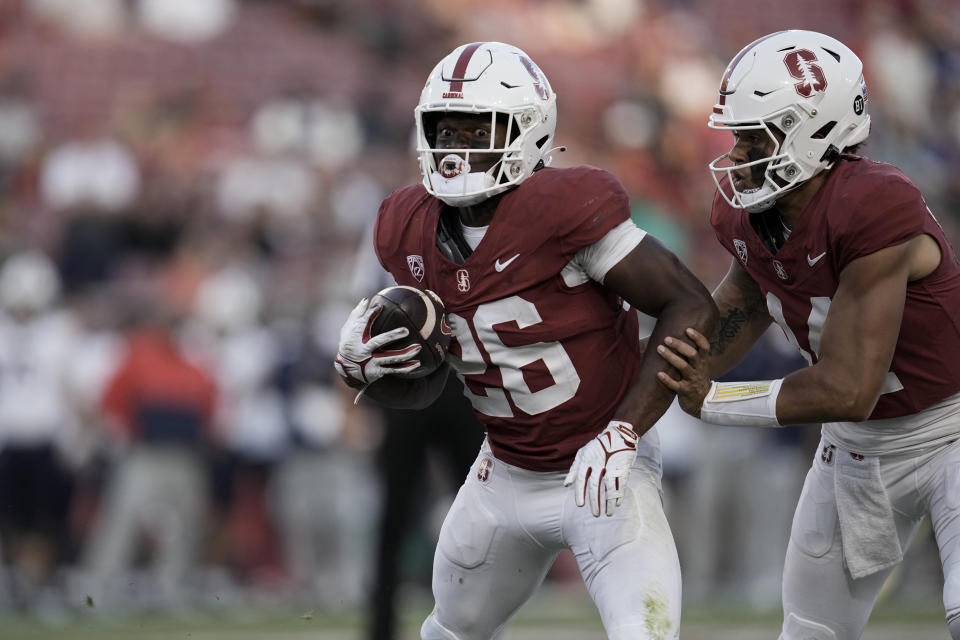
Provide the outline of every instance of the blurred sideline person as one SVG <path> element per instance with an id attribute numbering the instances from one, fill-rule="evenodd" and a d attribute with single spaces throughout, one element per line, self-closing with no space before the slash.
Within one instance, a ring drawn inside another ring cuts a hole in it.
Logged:
<path id="1" fill-rule="evenodd" d="M 431 461 L 436 461 L 441 472 L 451 492 L 456 490 L 469 470 L 485 435 L 463 394 L 463 386 L 456 378 L 450 377 L 441 395 L 427 407 L 419 410 L 389 409 L 383 410 L 384 430 L 383 439 L 375 455 L 383 491 L 382 508 L 377 529 L 377 548 L 373 590 L 371 602 L 369 640 L 393 640 L 399 636 L 397 615 L 398 589 L 402 581 L 403 551 L 418 522 L 423 523 L 431 514 L 430 505 L 421 499 L 431 494 L 426 485 L 430 478 Z"/>
<path id="2" fill-rule="evenodd" d="M 445 364 L 424 378 L 411 379 L 396 375 L 419 367 L 415 349 L 399 353 L 380 349 L 407 333 L 403 327 L 369 338 L 369 326 L 377 312 L 364 298 L 343 325 L 336 366 L 347 383 L 388 404 L 413 408 L 425 406 L 440 394 L 453 368 L 488 435 L 442 526 L 433 564 L 434 609 L 420 628 L 423 640 L 485 640 L 499 636 L 510 617 L 536 591 L 561 549 L 571 549 L 609 637 L 616 640 L 676 636 L 680 618 L 681 580 L 675 545 L 662 508 L 660 452 L 654 425 L 674 396 L 655 381 L 664 364 L 658 357 L 642 359 L 635 308 L 657 318 L 651 339 L 657 344 L 691 324 L 706 332 L 715 325 L 716 310 L 702 284 L 661 243 L 631 223 L 627 194 L 615 176 L 593 167 L 551 169 L 557 98 L 544 74 L 523 51 L 511 45 L 493 42 L 462 45 L 443 59 L 430 74 L 415 112 L 422 183 L 398 189 L 381 204 L 373 241 L 380 262 L 400 284 L 435 291 L 444 302 L 455 339 Z"/>
<path id="3" fill-rule="evenodd" d="M 459 487 L 470 468 L 483 441 L 484 432 L 463 393 L 463 386 L 456 378 L 450 377 L 438 399 L 423 409 L 413 410 L 379 407 L 383 423 L 383 435 L 376 452 L 376 467 L 379 473 L 382 496 L 377 535 L 373 581 L 370 603 L 367 638 L 371 640 L 393 640 L 398 637 L 398 590 L 402 581 L 403 552 L 417 524 L 425 521 L 430 514 L 430 504 L 424 504 L 422 497 L 430 494 L 425 485 L 429 478 L 430 462 L 438 461 L 441 472 L 448 481 L 451 493 Z M 371 225 L 355 258 L 355 277 L 351 287 L 358 292 L 376 291 L 396 283 L 377 261 L 373 248 Z"/>
<path id="4" fill-rule="evenodd" d="M 280 344 L 262 321 L 264 303 L 259 284 L 249 268 L 231 264 L 215 271 L 201 281 L 194 297 L 193 314 L 185 332 L 191 344 L 190 352 L 198 354 L 205 370 L 212 375 L 218 390 L 214 418 L 217 446 L 211 465 L 213 507 L 211 516 L 214 540 L 209 551 L 225 556 L 214 559 L 214 564 L 227 566 L 242 585 L 276 578 L 281 569 L 281 553 L 268 502 L 269 489 L 279 462 L 288 452 L 288 427 L 280 394 L 273 384 L 280 362 Z"/>
<path id="5" fill-rule="evenodd" d="M 960 293 L 960 266 L 943 232 L 915 185 L 898 169 L 855 154 L 870 130 L 861 60 L 833 37 L 809 31 L 784 31 L 765 36 L 745 47 L 726 68 L 709 126 L 733 132 L 734 148 L 710 165 L 718 187 L 710 217 L 720 243 L 733 255 L 729 272 L 713 294 L 721 313 L 720 333 L 712 345 L 698 329 L 687 331 L 687 340 L 667 338 L 657 348 L 680 375 L 660 374 L 686 411 L 716 424 L 769 427 L 822 422 L 821 442 L 797 504 L 784 566 L 782 640 L 853 640 L 860 637 L 886 578 L 899 564 L 924 515 L 931 516 L 945 578 L 943 601 L 951 637 L 960 640 Z M 810 365 L 781 379 L 739 383 L 710 382 L 738 362 L 772 322 L 776 322 Z"/>
<path id="6" fill-rule="evenodd" d="M 57 306 L 60 290 L 60 280 L 54 263 L 39 251 L 22 251 L 7 258 L 0 269 L 0 534 L 11 599 L 17 607 L 44 607 L 55 602 L 55 569 L 68 561 L 70 552 L 68 514 L 74 485 L 70 451 L 75 422 L 70 373 L 72 357 L 77 346 L 78 328 L 72 317 Z"/>
<path id="7" fill-rule="evenodd" d="M 177 606 L 189 602 L 188 577 L 200 558 L 199 550 L 208 506 L 207 454 L 217 396 L 216 383 L 206 372 L 189 362 L 177 341 L 178 320 L 156 293 L 153 301 L 138 300 L 134 325 L 127 334 L 125 352 L 104 390 L 101 407 L 110 437 L 114 462 L 99 511 L 89 535 L 84 562 L 90 597 L 98 607 L 123 605 L 141 588 L 147 595 L 145 601 L 162 606 Z M 142 585 L 130 579 L 137 552 L 143 550 L 148 541 L 152 549 L 149 579 Z"/>

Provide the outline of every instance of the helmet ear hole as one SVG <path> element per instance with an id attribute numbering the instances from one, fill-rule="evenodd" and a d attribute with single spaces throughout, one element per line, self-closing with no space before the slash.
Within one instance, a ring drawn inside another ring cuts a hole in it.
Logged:
<path id="1" fill-rule="evenodd" d="M 830 121 L 825 124 L 810 137 L 816 139 L 822 139 L 826 138 L 836 125 L 838 123 L 835 121 Z"/>
<path id="2" fill-rule="evenodd" d="M 535 143 L 537 147 L 542 149 L 543 147 L 546 143 L 549 138 L 548 134 L 547 136 L 542 137 L 535 142 L 537 143 Z"/>

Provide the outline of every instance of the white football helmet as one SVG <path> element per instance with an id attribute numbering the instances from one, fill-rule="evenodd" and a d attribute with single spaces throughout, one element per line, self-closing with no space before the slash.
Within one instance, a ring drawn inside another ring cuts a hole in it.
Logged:
<path id="1" fill-rule="evenodd" d="M 768 35 L 749 44 L 733 58 L 723 75 L 718 100 L 709 119 L 710 128 L 733 130 L 762 129 L 777 144 L 772 156 L 734 166 L 727 153 L 710 163 L 709 168 L 720 193 L 731 206 L 753 212 L 767 210 L 782 195 L 834 164 L 843 150 L 864 140 L 870 131 L 870 119 L 866 107 L 866 91 L 861 60 L 846 46 L 832 37 L 812 31 L 788 30 Z M 763 183 L 758 188 L 737 190 L 731 172 L 765 164 Z M 770 128 L 785 136 L 781 144 Z"/>
<path id="2" fill-rule="evenodd" d="M 459 46 L 442 60 L 430 73 L 415 111 L 417 134 L 417 151 L 424 185 L 428 192 L 452 206 L 470 206 L 519 184 L 541 166 L 549 165 L 557 118 L 556 97 L 546 77 L 530 57 L 517 47 L 499 42 L 481 42 Z M 444 112 L 489 114 L 494 127 L 499 114 L 507 123 L 506 147 L 496 147 L 493 135 L 488 149 L 435 149 L 435 131 L 430 130 L 431 115 Z M 469 174 L 470 154 L 485 153 L 501 153 L 501 160 L 484 173 Z M 436 154 L 458 156 L 463 160 L 439 173 Z"/>

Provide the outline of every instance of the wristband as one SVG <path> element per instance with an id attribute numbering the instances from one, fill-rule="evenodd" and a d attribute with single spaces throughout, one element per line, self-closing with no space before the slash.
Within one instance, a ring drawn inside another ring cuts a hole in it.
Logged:
<path id="1" fill-rule="evenodd" d="M 713 381 L 701 407 L 701 420 L 716 424 L 735 426 L 782 427 L 776 416 L 776 402 L 783 380 L 782 378 L 770 381 L 720 382 Z"/>

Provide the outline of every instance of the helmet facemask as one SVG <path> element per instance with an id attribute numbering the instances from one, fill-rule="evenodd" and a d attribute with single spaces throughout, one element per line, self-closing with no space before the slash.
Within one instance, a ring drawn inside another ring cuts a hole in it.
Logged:
<path id="1" fill-rule="evenodd" d="M 795 163 L 788 151 L 801 128 L 797 126 L 799 119 L 792 107 L 775 114 L 768 120 L 750 123 L 718 124 L 711 122 L 709 127 L 721 130 L 741 131 L 762 130 L 774 144 L 772 154 L 758 157 L 748 153 L 748 162 L 738 164 L 733 162 L 729 152 L 717 158 L 708 165 L 719 194 L 733 207 L 756 213 L 767 210 L 782 196 L 812 176 L 806 175 L 802 167 Z M 751 187 L 737 188 L 737 174 L 743 175 L 745 171 L 750 172 Z"/>
<path id="2" fill-rule="evenodd" d="M 452 206 L 470 206 L 505 191 L 518 184 L 546 162 L 540 157 L 551 136 L 544 135 L 538 140 L 532 140 L 531 134 L 543 120 L 535 106 L 507 110 L 469 109 L 459 107 L 452 111 L 446 104 L 435 108 L 426 105 L 416 108 L 418 154 L 425 185 L 430 193 Z M 491 128 L 490 145 L 486 148 L 440 148 L 436 146 L 435 122 L 445 113 L 482 114 L 488 116 Z M 471 164 L 476 164 L 476 159 L 489 155 L 498 156 L 492 166 L 484 171 L 471 171 Z M 505 135 L 502 142 L 498 141 L 497 122 L 505 124 Z M 528 168 L 531 146 L 536 150 L 538 162 Z"/>

